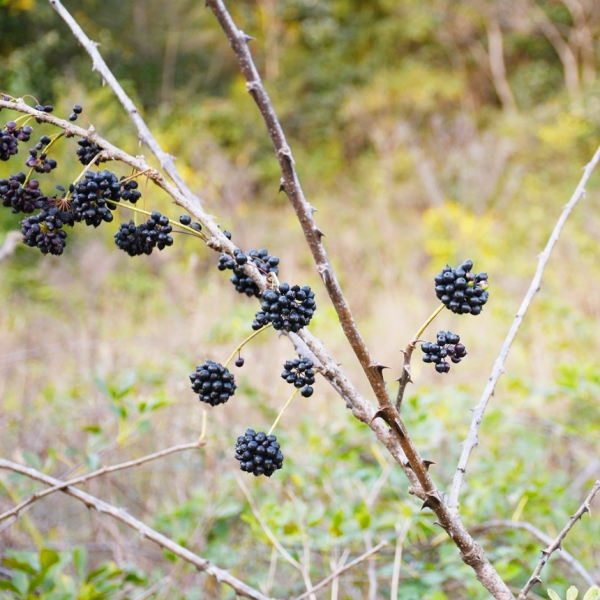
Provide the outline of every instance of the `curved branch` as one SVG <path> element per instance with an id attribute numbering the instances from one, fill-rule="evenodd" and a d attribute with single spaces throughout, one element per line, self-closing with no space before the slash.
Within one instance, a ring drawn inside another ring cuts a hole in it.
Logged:
<path id="1" fill-rule="evenodd" d="M 140 537 L 148 539 L 202 571 L 214 577 L 220 583 L 230 586 L 238 595 L 255 600 L 273 600 L 231 575 L 228 571 L 218 568 L 205 559 L 197 555 L 185 548 L 131 516 L 125 511 L 107 503 L 89 494 L 72 487 L 68 487 L 61 490 L 65 493 L 79 500 L 89 507 L 96 509 L 99 513 L 108 515 L 138 532 Z M 48 476 L 32 468 L 23 466 L 8 460 L 0 459 L 0 469 L 4 469 L 27 476 L 51 486 L 60 486 L 64 483 L 57 479 Z"/>
<path id="2" fill-rule="evenodd" d="M 473 450 L 478 443 L 478 433 L 488 402 L 493 394 L 498 380 L 505 371 L 504 364 L 522 321 L 535 295 L 540 289 L 542 276 L 549 260 L 551 252 L 557 242 L 568 217 L 581 197 L 585 195 L 585 187 L 594 169 L 600 160 L 600 146 L 590 161 L 586 166 L 583 174 L 569 202 L 565 205 L 554 229 L 543 251 L 539 256 L 538 265 L 531 283 L 523 301 L 516 315 L 498 356 L 493 365 L 492 371 L 480 400 L 474 410 L 468 438 L 464 442 L 460 459 L 453 480 L 449 501 L 449 507 L 454 510 L 458 510 L 460 492 L 464 479 L 468 461 Z"/>

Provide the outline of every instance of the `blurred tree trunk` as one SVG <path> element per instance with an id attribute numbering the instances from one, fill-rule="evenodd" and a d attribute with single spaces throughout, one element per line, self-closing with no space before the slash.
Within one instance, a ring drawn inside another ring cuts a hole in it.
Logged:
<path id="1" fill-rule="evenodd" d="M 516 105 L 514 97 L 508 81 L 505 64 L 503 50 L 503 43 L 502 32 L 495 12 L 491 12 L 486 19 L 486 27 L 488 42 L 489 63 L 494 87 L 504 110 L 508 111 L 512 111 L 516 110 Z"/>

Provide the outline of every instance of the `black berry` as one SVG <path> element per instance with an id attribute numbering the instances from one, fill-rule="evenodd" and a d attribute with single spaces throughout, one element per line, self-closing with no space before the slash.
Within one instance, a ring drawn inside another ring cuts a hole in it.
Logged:
<path id="1" fill-rule="evenodd" d="M 238 437 L 235 449 L 235 457 L 240 463 L 240 467 L 242 471 L 252 473 L 256 476 L 265 475 L 269 477 L 277 470 L 282 468 L 284 458 L 279 443 L 275 435 L 268 435 L 263 432 L 257 432 L 252 429 L 247 429 L 243 436 Z"/>
<path id="2" fill-rule="evenodd" d="M 82 106 L 77 104 L 73 106 L 73 113 L 78 114 L 76 115 L 81 114 L 81 113 L 83 110 Z"/>
<path id="3" fill-rule="evenodd" d="M 116 205 L 120 200 L 121 186 L 115 174 L 107 170 L 98 172 L 86 171 L 84 179 L 76 184 L 72 191 L 72 209 L 75 222 L 83 222 L 87 225 L 97 227 L 103 222 L 111 222 L 113 218 L 112 210 L 116 210 Z"/>
<path id="4" fill-rule="evenodd" d="M 307 357 L 301 356 L 295 359 L 286 361 L 284 364 L 284 369 L 280 376 L 288 382 L 298 388 L 304 388 L 305 386 L 309 386 L 315 383 L 315 374 L 313 363 Z M 312 388 L 310 388 L 310 392 L 307 397 L 312 395 Z M 305 395 L 303 389 L 302 394 Z"/>
<path id="5" fill-rule="evenodd" d="M 80 147 L 77 150 L 78 159 L 81 164 L 86 165 L 92 162 L 96 155 L 100 153 L 101 149 L 100 147 L 90 142 L 86 139 L 82 139 L 77 142 Z"/>
<path id="6" fill-rule="evenodd" d="M 436 296 L 448 309 L 457 314 L 469 314 L 476 315 L 480 314 L 483 306 L 487 302 L 489 295 L 487 291 L 489 285 L 486 273 L 472 274 L 473 262 L 470 260 L 466 260 L 458 268 L 453 268 L 447 265 L 434 278 Z"/>
<path id="7" fill-rule="evenodd" d="M 252 327 L 255 331 L 272 322 L 273 329 L 296 332 L 309 324 L 316 308 L 314 294 L 309 286 L 301 286 L 295 285 L 291 287 L 286 283 L 281 283 L 277 291 L 267 290 L 261 294 L 261 311 L 257 312 Z"/>
<path id="8" fill-rule="evenodd" d="M 260 298 L 261 294 L 259 289 L 255 282 L 244 273 L 243 265 L 250 261 L 264 274 L 271 273 L 278 274 L 279 257 L 270 256 L 267 249 L 263 248 L 259 250 L 253 249 L 246 253 L 236 247 L 233 258 L 225 254 L 220 257 L 218 265 L 218 269 L 222 271 L 228 269 L 233 270 L 234 273 L 230 280 L 239 293 Z"/>
<path id="9" fill-rule="evenodd" d="M 189 376 L 192 383 L 192 390 L 199 395 L 200 401 L 207 403 L 213 406 L 225 403 L 234 393 L 236 388 L 234 377 L 224 365 L 208 360 L 196 368 L 196 372 Z"/>
<path id="10" fill-rule="evenodd" d="M 244 358 L 240 357 L 236 359 L 235 362 L 236 367 L 242 367 L 244 364 Z"/>
<path id="11" fill-rule="evenodd" d="M 445 359 L 449 357 L 452 363 L 457 364 L 461 362 L 461 359 L 465 357 L 467 353 L 464 345 L 460 343 L 460 337 L 456 334 L 454 334 L 449 331 L 438 331 L 436 338 L 436 343 L 424 342 L 421 346 L 423 354 L 422 362 L 429 363 L 434 363 L 436 371 L 440 373 L 447 373 L 450 369 L 450 365 Z"/>
<path id="12" fill-rule="evenodd" d="M 179 220 L 182 225 L 189 226 L 191 222 L 191 218 L 190 216 L 186 214 L 182 214 L 179 218 Z"/>

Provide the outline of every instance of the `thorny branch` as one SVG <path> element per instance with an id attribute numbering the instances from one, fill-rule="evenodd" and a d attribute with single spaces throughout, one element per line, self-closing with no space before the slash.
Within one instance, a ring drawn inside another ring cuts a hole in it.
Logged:
<path id="1" fill-rule="evenodd" d="M 205 559 L 185 548 L 131 516 L 124 509 L 120 509 L 74 487 L 68 487 L 61 490 L 65 493 L 79 500 L 89 507 L 96 509 L 99 513 L 108 515 L 137 531 L 142 538 L 146 538 L 172 553 L 195 567 L 213 577 L 219 582 L 227 585 L 234 589 L 238 595 L 255 600 L 273 600 L 231 575 L 228 571 L 218 568 Z M 32 468 L 23 466 L 8 460 L 0 458 L 0 469 L 4 469 L 27 476 L 51 486 L 62 486 L 63 482 L 57 479 L 48 476 Z"/>
<path id="2" fill-rule="evenodd" d="M 561 548 L 562 542 L 575 523 L 586 513 L 591 513 L 590 504 L 596 495 L 600 490 L 600 479 L 595 483 L 590 493 L 583 503 L 556 538 L 546 549 L 542 550 L 542 556 L 530 579 L 520 592 L 517 600 L 525 600 L 530 589 L 537 583 L 541 583 L 540 575 L 542 570 L 552 554 L 552 553 Z"/>
<path id="3" fill-rule="evenodd" d="M 70 486 L 83 484 L 94 478 L 126 469 L 131 468 L 174 453 L 192 449 L 198 449 L 206 444 L 202 441 L 190 443 L 177 445 L 155 453 L 133 460 L 108 467 L 103 467 L 97 470 L 70 480 L 62 482 L 50 488 L 35 493 L 12 509 L 0 514 L 0 522 L 11 517 L 17 517 L 22 510 L 39 500 L 57 491 L 61 491 Z"/>
<path id="4" fill-rule="evenodd" d="M 426 495 L 425 506 L 431 508 L 438 518 L 438 523 L 458 546 L 463 561 L 473 568 L 479 580 L 496 599 L 513 599 L 513 595 L 490 563 L 481 547 L 476 543 L 463 526 L 457 513 L 451 514 L 428 472 L 428 465 L 421 457 L 388 395 L 382 373 L 384 366 L 374 360 L 360 334 L 321 241 L 323 234 L 316 224 L 314 218 L 314 209 L 306 199 L 295 171 L 293 156 L 276 113 L 261 80 L 248 47 L 249 37 L 237 27 L 222 0 L 206 0 L 206 4 L 210 7 L 222 27 L 235 54 L 241 71 L 246 80 L 246 87 L 259 108 L 272 141 L 282 174 L 281 188 L 287 195 L 294 208 L 320 275 L 331 299 L 345 334 L 363 369 L 380 405 L 373 417 L 380 417 L 391 427 L 391 436 L 395 436 L 406 456 L 408 463 Z M 353 405 L 353 414 L 363 421 L 365 415 L 363 407 L 360 414 Z"/>
<path id="5" fill-rule="evenodd" d="M 468 438 L 464 442 L 460 459 L 453 480 L 448 504 L 453 511 L 458 512 L 460 491 L 463 484 L 468 461 L 473 450 L 478 443 L 478 433 L 488 402 L 493 394 L 498 380 L 505 371 L 504 366 L 505 361 L 525 315 L 535 295 L 540 289 L 542 277 L 553 249 L 558 240 L 567 219 L 577 203 L 585 194 L 585 187 L 594 169 L 600 160 L 600 146 L 586 167 L 580 181 L 569 201 L 564 207 L 558 220 L 543 251 L 539 256 L 537 269 L 523 301 L 516 315 L 498 356 L 494 362 L 491 374 L 478 404 L 474 410 Z"/>

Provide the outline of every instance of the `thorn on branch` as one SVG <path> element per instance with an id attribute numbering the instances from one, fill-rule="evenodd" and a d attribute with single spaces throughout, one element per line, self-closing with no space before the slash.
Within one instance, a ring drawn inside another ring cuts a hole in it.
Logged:
<path id="1" fill-rule="evenodd" d="M 438 464 L 433 461 L 425 459 L 424 459 L 423 462 L 424 466 L 425 464 L 425 468 L 428 472 L 430 466 L 433 465 Z"/>
<path id="2" fill-rule="evenodd" d="M 247 43 L 256 39 L 257 38 L 252 37 L 241 30 L 239 32 L 241 36 L 245 43 Z"/>
<path id="3" fill-rule="evenodd" d="M 318 237 L 320 238 L 325 237 L 325 235 L 319 228 L 315 228 L 315 232 Z"/>

